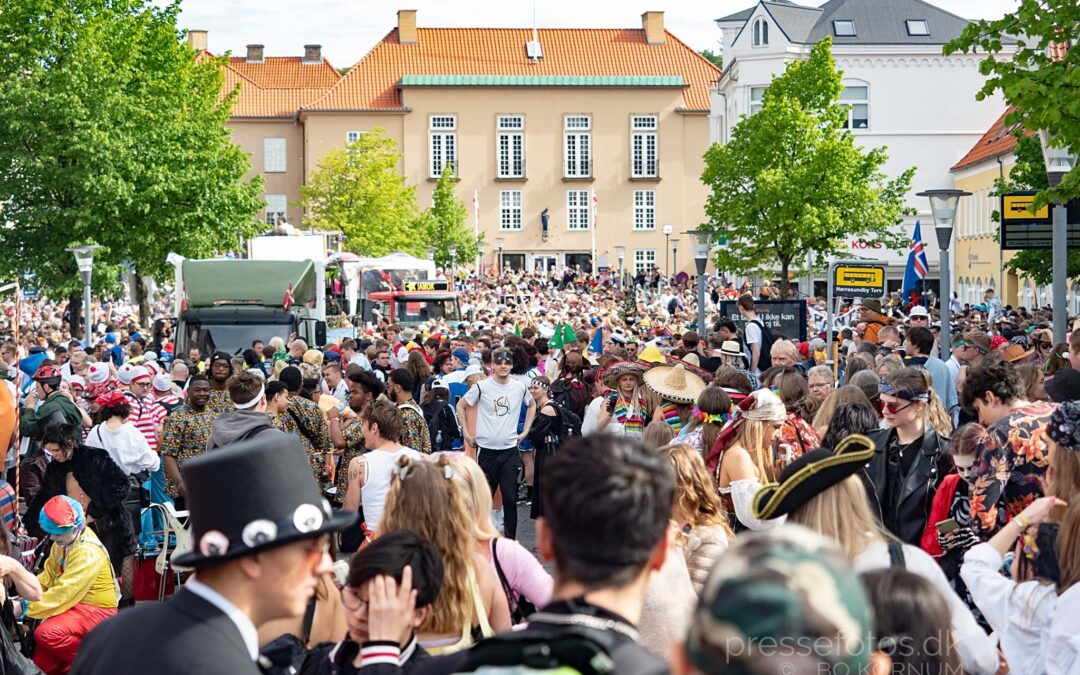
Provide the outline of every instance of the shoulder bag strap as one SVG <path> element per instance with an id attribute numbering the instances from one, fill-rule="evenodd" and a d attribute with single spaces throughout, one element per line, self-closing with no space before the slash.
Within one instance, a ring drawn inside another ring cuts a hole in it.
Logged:
<path id="1" fill-rule="evenodd" d="M 895 568 L 906 569 L 906 563 L 905 556 L 902 545 L 900 542 L 890 538 L 887 542 L 891 567 Z"/>
<path id="2" fill-rule="evenodd" d="M 306 645 L 310 639 L 316 608 L 317 598 L 317 594 L 313 594 L 308 602 L 303 619 L 302 630 L 302 642 Z"/>
<path id="3" fill-rule="evenodd" d="M 498 558 L 497 549 L 498 538 L 491 540 L 492 556 L 496 571 L 505 596 L 512 612 L 514 604 L 516 604 L 513 590 L 510 586 L 500 562 Z"/>
<path id="4" fill-rule="evenodd" d="M 302 435 L 311 443 L 314 448 L 318 449 L 318 443 L 313 434 L 305 426 L 300 419 L 290 407 L 287 412 L 296 424 Z"/>

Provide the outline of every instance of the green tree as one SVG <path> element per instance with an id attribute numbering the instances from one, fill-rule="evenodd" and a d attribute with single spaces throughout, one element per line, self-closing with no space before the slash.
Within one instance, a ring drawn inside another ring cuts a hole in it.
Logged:
<path id="1" fill-rule="evenodd" d="M 712 189 L 705 206 L 710 228 L 727 241 L 717 254 L 717 268 L 744 274 L 780 269 L 781 292 L 787 293 L 789 271 L 797 270 L 812 250 L 821 261 L 842 252 L 841 242 L 850 237 L 869 244 L 882 243 L 894 249 L 907 245 L 906 235 L 893 229 L 905 212 L 903 204 L 915 169 L 909 169 L 890 181 L 880 168 L 887 159 L 883 148 L 861 151 L 851 133 L 844 129 L 848 109 L 838 104 L 842 84 L 831 55 L 831 40 L 825 39 L 813 48 L 808 60 L 794 62 L 766 88 L 761 111 L 740 121 L 733 130 L 730 143 L 713 145 L 706 153 L 702 181 Z"/>
<path id="2" fill-rule="evenodd" d="M 1011 109 L 1006 123 L 1020 123 L 1025 129 L 1049 131 L 1063 147 L 1080 148 L 1080 108 L 1075 104 L 1080 98 L 1080 5 L 1074 0 L 1021 0 L 1016 10 L 997 20 L 981 20 L 970 23 L 960 37 L 947 44 L 943 52 L 947 55 L 959 52 L 988 54 L 979 67 L 987 79 L 977 96 L 980 101 L 1000 90 Z M 1043 205 L 1051 199 L 1066 200 L 1080 196 L 1080 172 L 1071 171 L 1056 189 L 1041 191 L 1038 202 Z M 1006 42 L 1015 41 L 1016 55 L 1002 56 Z"/>
<path id="3" fill-rule="evenodd" d="M 385 129 L 375 128 L 344 148 L 331 151 L 324 155 L 311 175 L 306 186 L 301 187 L 301 202 L 307 213 L 305 222 L 312 227 L 325 230 L 341 230 L 347 236 L 347 249 L 366 256 L 381 256 L 397 250 L 419 255 L 427 246 L 419 220 L 414 187 L 407 184 L 399 170 L 400 158 L 395 140 L 385 135 Z"/>
<path id="4" fill-rule="evenodd" d="M 700 56 L 701 56 L 712 63 L 718 68 L 723 69 L 723 55 L 715 52 L 709 49 L 703 49 L 698 52 Z"/>
<path id="5" fill-rule="evenodd" d="M 1045 190 L 1048 186 L 1048 180 L 1040 142 L 1037 138 L 1018 129 L 1013 133 L 1017 136 L 1016 161 L 1007 177 L 996 179 L 992 196 L 998 197 L 1004 193 L 1020 190 Z M 1006 263 L 1004 267 L 1022 276 L 1027 276 L 1040 285 L 1052 285 L 1052 252 L 1048 250 L 1023 250 L 1018 252 Z M 1070 251 L 1068 255 L 1067 275 L 1074 279 L 1080 278 L 1080 251 Z M 1000 212 L 996 210 L 992 213 L 992 221 L 1000 224 Z"/>
<path id="6" fill-rule="evenodd" d="M 454 187 L 457 181 L 453 175 L 451 166 L 447 164 L 436 184 L 432 197 L 432 206 L 424 211 L 420 218 L 420 228 L 423 233 L 426 245 L 435 248 L 435 261 L 440 267 L 450 268 L 449 245 L 457 245 L 456 260 L 459 264 L 467 265 L 475 260 L 478 253 L 478 241 L 470 229 L 466 226 L 467 210 L 463 201 L 457 197 Z"/>
<path id="7" fill-rule="evenodd" d="M 176 27 L 178 4 L 158 8 L 146 0 L 8 0 L 0 13 L 0 82 L 4 104 L 0 109 L 0 195 L 6 227 L 0 229 L 0 275 L 27 274 L 44 293 L 73 300 L 72 328 L 77 331 L 80 283 L 73 256 L 64 248 L 93 241 L 103 246 L 94 265 L 97 292 L 115 290 L 121 261 L 131 261 L 140 275 L 164 276 L 168 251 L 194 258 L 236 246 L 238 238 L 256 232 L 253 215 L 261 206 L 262 179 L 245 179 L 251 165 L 225 127 L 235 95 L 221 97 L 224 75 L 220 59 L 197 60 Z"/>

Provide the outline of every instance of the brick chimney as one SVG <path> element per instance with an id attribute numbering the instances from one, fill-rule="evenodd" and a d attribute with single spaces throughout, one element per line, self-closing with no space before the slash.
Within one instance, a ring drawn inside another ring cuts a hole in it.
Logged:
<path id="1" fill-rule="evenodd" d="M 417 10 L 401 10 L 397 11 L 398 23 L 399 44 L 416 44 L 418 41 L 418 37 L 416 16 Z"/>
<path id="2" fill-rule="evenodd" d="M 664 11 L 647 11 L 642 14 L 642 28 L 644 32 L 647 43 L 657 45 L 664 44 L 666 40 L 663 17 Z"/>
<path id="3" fill-rule="evenodd" d="M 246 62 L 251 63 L 264 63 L 264 45 L 260 44 L 248 44 L 247 49 Z"/>
<path id="4" fill-rule="evenodd" d="M 191 48 L 197 51 L 208 51 L 208 32 L 205 30 L 188 30 L 188 43 Z"/>
<path id="5" fill-rule="evenodd" d="M 303 63 L 308 64 L 319 64 L 322 62 L 321 49 L 321 45 L 315 44 L 304 45 L 304 52 Z"/>

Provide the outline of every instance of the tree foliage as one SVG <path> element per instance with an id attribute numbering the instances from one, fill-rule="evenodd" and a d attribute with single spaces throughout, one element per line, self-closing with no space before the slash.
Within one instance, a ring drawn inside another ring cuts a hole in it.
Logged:
<path id="1" fill-rule="evenodd" d="M 382 256 L 394 251 L 402 251 L 418 255 L 426 249 L 425 234 L 420 225 L 414 187 L 407 184 L 399 170 L 400 158 L 395 141 L 386 135 L 383 129 L 375 128 L 344 148 L 330 151 L 322 157 L 305 186 L 301 187 L 302 204 L 306 211 L 305 223 L 318 229 L 343 231 L 347 238 L 346 248 L 364 256 Z"/>
<path id="2" fill-rule="evenodd" d="M 450 245 L 457 246 L 456 261 L 461 264 L 467 264 L 475 259 L 478 253 L 478 242 L 472 231 L 466 226 L 467 210 L 463 201 L 457 197 L 455 190 L 456 177 L 454 178 L 451 165 L 447 164 L 436 184 L 432 197 L 432 206 L 423 212 L 420 219 L 420 228 L 424 235 L 425 246 L 435 247 L 435 262 L 441 267 L 450 268 L 450 257 L 448 251 Z"/>
<path id="3" fill-rule="evenodd" d="M 981 52 L 989 55 L 980 63 L 980 70 L 988 78 L 977 96 L 981 100 L 1000 90 L 1011 109 L 1006 121 L 1010 124 L 1019 123 L 1026 129 L 1049 131 L 1063 147 L 1080 148 L 1080 108 L 1075 104 L 1080 98 L 1080 5 L 1074 0 L 1021 0 L 1016 10 L 997 20 L 981 20 L 970 23 L 960 37 L 946 45 L 945 54 Z M 1040 193 L 1039 202 L 1044 204 L 1051 199 L 1066 200 L 1080 196 L 1080 173 L 1074 170 L 1068 174 L 1058 188 Z M 1016 41 L 1016 55 L 1005 55 L 1006 43 Z M 1061 58 L 1055 58 L 1049 53 L 1052 45 L 1056 45 Z"/>
<path id="4" fill-rule="evenodd" d="M 703 49 L 698 52 L 700 56 L 701 56 L 712 63 L 718 68 L 723 69 L 723 54 L 715 52 L 709 49 Z"/>
<path id="5" fill-rule="evenodd" d="M 146 0 L 7 0 L 0 12 L 0 144 L 0 198 L 7 227 L 0 229 L 0 274 L 28 273 L 42 290 L 56 297 L 76 295 L 81 287 L 73 256 L 63 249 L 92 241 L 103 246 L 94 265 L 97 290 L 115 288 L 121 261 L 133 262 L 140 275 L 165 276 L 168 251 L 194 258 L 235 247 L 239 237 L 256 233 L 253 215 L 261 206 L 262 178 L 246 179 L 251 164 L 226 129 L 234 96 L 221 97 L 224 75 L 220 59 L 197 59 L 176 28 L 178 4 L 157 7 Z"/>
<path id="6" fill-rule="evenodd" d="M 846 108 L 837 104 L 843 87 L 831 55 L 831 41 L 826 39 L 814 46 L 808 60 L 794 62 L 766 88 L 761 111 L 740 121 L 733 129 L 731 140 L 725 145 L 715 144 L 706 153 L 703 181 L 712 189 L 705 208 L 710 222 L 705 226 L 728 238 L 717 254 L 718 269 L 745 274 L 780 268 L 780 281 L 786 294 L 789 272 L 804 262 L 812 250 L 820 261 L 842 253 L 842 242 L 850 237 L 869 244 L 882 243 L 894 249 L 906 246 L 907 236 L 892 227 L 900 221 L 914 169 L 910 169 L 890 181 L 881 169 L 886 159 L 884 148 L 861 151 L 851 133 L 845 130 Z"/>

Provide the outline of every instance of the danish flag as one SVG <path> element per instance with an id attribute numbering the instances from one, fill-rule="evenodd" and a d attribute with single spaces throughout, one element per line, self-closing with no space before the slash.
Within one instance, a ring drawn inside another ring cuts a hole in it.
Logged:
<path id="1" fill-rule="evenodd" d="M 283 298 L 283 309 L 287 310 L 295 303 L 295 299 L 293 289 L 293 285 L 289 282 L 287 289 Z"/>

